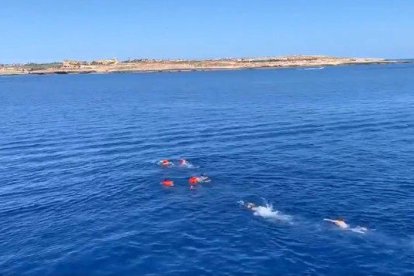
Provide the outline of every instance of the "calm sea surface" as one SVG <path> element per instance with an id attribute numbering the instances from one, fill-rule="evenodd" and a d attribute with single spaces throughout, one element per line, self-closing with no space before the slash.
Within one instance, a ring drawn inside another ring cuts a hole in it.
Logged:
<path id="1" fill-rule="evenodd" d="M 0 274 L 61 275 L 87 274 L 160 275 L 250 274 L 269 275 L 333 274 L 337 275 L 366 274 L 414 274 L 414 64 L 330 67 L 319 70 L 289 69 L 172 73 L 85 75 L 18 76 L 0 77 Z M 196 167 L 162 169 L 155 164 L 162 158 L 177 159 L 185 157 Z M 187 183 L 188 176 L 206 172 L 214 181 L 190 190 Z M 322 219 L 342 217 L 351 225 L 351 230 L 339 230 Z M 239 205 L 240 200 L 253 202 L 266 208 L 264 213 L 252 213 Z M 167 177 L 175 181 L 175 188 L 163 188 L 159 181 Z M 364 234 L 350 231 L 359 225 L 370 229 Z"/>

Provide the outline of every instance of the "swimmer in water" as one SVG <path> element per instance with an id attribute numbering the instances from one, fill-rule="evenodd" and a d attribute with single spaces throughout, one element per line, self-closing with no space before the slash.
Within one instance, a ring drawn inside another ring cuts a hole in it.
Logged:
<path id="1" fill-rule="evenodd" d="M 174 182 L 172 180 L 168 179 L 164 179 L 161 183 L 162 185 L 168 187 L 172 187 L 174 186 Z"/>
<path id="2" fill-rule="evenodd" d="M 190 190 L 196 189 L 195 188 L 195 187 L 199 182 L 197 177 L 193 176 L 189 178 L 188 181 L 188 182 L 190 186 Z"/>
<path id="3" fill-rule="evenodd" d="M 339 227 L 339 228 L 344 229 L 348 229 L 349 227 L 349 225 L 343 220 L 345 219 L 339 218 L 335 220 L 331 219 L 324 219 L 324 221 L 327 221 L 332 223 Z"/>
<path id="4" fill-rule="evenodd" d="M 194 176 L 190 177 L 188 181 L 190 185 L 196 185 L 200 183 L 206 183 L 211 181 L 209 177 L 204 175 L 200 175 L 202 176 Z"/>
<path id="5" fill-rule="evenodd" d="M 335 220 L 331 219 L 324 219 L 324 221 L 326 221 L 330 222 L 334 224 L 341 229 L 345 230 L 349 230 L 353 232 L 364 234 L 368 231 L 368 228 L 364 227 L 358 226 L 351 228 L 350 225 L 345 222 L 344 219 L 340 218 Z"/>
<path id="6" fill-rule="evenodd" d="M 200 175 L 202 176 L 193 176 L 188 179 L 188 182 L 190 186 L 190 189 L 194 189 L 197 184 L 202 183 L 207 183 L 211 181 L 209 177 L 204 175 Z"/>
<path id="7" fill-rule="evenodd" d="M 170 160 L 165 159 L 163 160 L 162 160 L 158 163 L 163 167 L 169 167 L 173 166 L 173 164 Z"/>
<path id="8" fill-rule="evenodd" d="M 200 184 L 199 179 L 199 178 L 195 176 L 193 176 L 188 179 L 188 183 L 192 186 L 197 185 L 199 182 Z"/>

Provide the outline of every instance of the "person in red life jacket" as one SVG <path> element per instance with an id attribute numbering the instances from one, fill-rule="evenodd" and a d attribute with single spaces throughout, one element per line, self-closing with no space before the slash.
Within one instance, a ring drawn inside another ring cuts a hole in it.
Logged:
<path id="1" fill-rule="evenodd" d="M 188 182 L 190 186 L 190 190 L 196 189 L 195 188 L 196 186 L 199 182 L 198 177 L 193 176 L 189 178 L 188 181 Z"/>
<path id="2" fill-rule="evenodd" d="M 164 179 L 161 183 L 162 185 L 168 187 L 172 187 L 174 186 L 174 182 L 172 180 L 168 179 Z"/>
<path id="3" fill-rule="evenodd" d="M 189 178 L 188 181 L 191 186 L 195 185 L 199 183 L 199 181 L 198 177 L 193 176 Z"/>
<path id="4" fill-rule="evenodd" d="M 165 159 L 163 160 L 162 160 L 158 163 L 163 167 L 169 167 L 173 166 L 173 164 L 170 160 Z"/>
<path id="5" fill-rule="evenodd" d="M 202 176 L 193 176 L 188 179 L 189 184 L 192 186 L 196 185 L 200 183 L 206 183 L 211 181 L 209 177 L 204 175 L 200 175 Z"/>

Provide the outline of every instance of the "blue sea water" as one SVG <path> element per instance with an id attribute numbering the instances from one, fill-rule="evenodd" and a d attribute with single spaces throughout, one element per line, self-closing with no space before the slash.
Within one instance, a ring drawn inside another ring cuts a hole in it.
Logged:
<path id="1" fill-rule="evenodd" d="M 297 275 L 414 274 L 414 64 L 384 65 L 329 67 L 319 70 L 290 69 L 134 74 L 20 76 L 0 77 L 0 275 L 241 275 Z M 362 226 L 370 229 L 364 234 L 337 229 L 322 219 L 342 217 L 353 227 Z M 155 163 L 164 158 L 174 159 L 187 158 L 196 168 L 161 168 Z M 213 181 L 190 191 L 187 181 L 189 175 L 207 173 Z M 264 206 L 271 204 L 266 213 L 253 213 L 240 206 L 239 200 Z M 167 177 L 175 180 L 175 188 L 163 188 L 159 181 Z"/>

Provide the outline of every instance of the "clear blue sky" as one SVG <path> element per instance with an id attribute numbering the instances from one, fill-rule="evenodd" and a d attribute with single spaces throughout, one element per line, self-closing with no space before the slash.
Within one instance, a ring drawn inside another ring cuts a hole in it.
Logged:
<path id="1" fill-rule="evenodd" d="M 120 59 L 135 58 L 204 58 L 227 57 L 265 56 L 296 54 L 320 54 L 344 56 L 356 56 L 402 58 L 414 57 L 414 0 L 408 0 L 288 0 L 282 1 L 270 0 L 99 0 L 0 0 L 0 63 L 52 61 L 66 59 L 92 59 L 116 57 Z"/>

